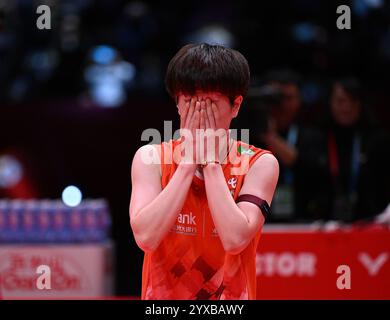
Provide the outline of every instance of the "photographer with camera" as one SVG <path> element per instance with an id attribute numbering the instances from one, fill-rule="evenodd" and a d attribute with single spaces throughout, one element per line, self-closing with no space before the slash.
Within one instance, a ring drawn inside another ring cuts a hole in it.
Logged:
<path id="1" fill-rule="evenodd" d="M 322 208 L 325 200 L 316 184 L 324 178 L 320 175 L 325 172 L 326 154 L 320 147 L 323 137 L 319 131 L 309 126 L 304 125 L 300 119 L 302 106 L 299 84 L 299 76 L 290 70 L 279 70 L 269 73 L 265 78 L 264 85 L 251 88 L 248 95 L 248 108 L 250 112 L 248 123 L 251 133 L 251 137 L 255 142 L 272 151 L 279 161 L 280 167 L 280 179 L 274 198 L 272 209 L 274 213 L 273 219 L 278 222 L 295 221 L 302 221 L 318 219 L 325 215 Z"/>

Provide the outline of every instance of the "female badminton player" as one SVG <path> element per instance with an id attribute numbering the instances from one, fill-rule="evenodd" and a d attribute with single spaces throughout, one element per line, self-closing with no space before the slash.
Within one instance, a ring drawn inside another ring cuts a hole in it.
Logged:
<path id="1" fill-rule="evenodd" d="M 198 299 L 203 300 L 256 299 L 256 250 L 278 179 L 279 167 L 276 158 L 269 152 L 232 137 L 229 123 L 237 116 L 250 81 L 250 73 L 247 61 L 238 51 L 218 45 L 200 44 L 190 44 L 181 48 L 169 63 L 165 79 L 167 90 L 176 102 L 180 119 L 180 137 L 158 145 L 147 145 L 140 148 L 135 154 L 132 165 L 132 191 L 130 205 L 130 224 L 137 244 L 144 252 L 141 299 Z M 157 155 L 156 161 L 144 161 L 151 154 Z"/>

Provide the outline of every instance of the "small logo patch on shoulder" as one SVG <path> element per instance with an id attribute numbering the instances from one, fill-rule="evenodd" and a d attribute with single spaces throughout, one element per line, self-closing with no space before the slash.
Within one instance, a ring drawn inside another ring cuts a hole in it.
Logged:
<path id="1" fill-rule="evenodd" d="M 244 147 L 240 145 L 237 150 L 239 154 L 243 155 L 247 155 L 251 156 L 255 154 L 256 153 L 252 150 L 248 148 Z"/>

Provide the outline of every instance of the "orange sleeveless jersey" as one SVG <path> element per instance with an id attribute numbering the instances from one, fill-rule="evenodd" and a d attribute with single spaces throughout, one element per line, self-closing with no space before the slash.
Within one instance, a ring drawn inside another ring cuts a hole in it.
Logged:
<path id="1" fill-rule="evenodd" d="M 230 255 L 225 252 L 221 243 L 208 206 L 204 181 L 195 175 L 182 209 L 170 231 L 161 242 L 156 250 L 145 253 L 142 274 L 142 290 L 141 299 L 190 299 L 211 300 L 242 299 L 256 299 L 256 249 L 262 231 L 257 233 L 246 248 L 239 255 Z M 229 155 L 229 160 L 222 167 L 227 184 L 234 199 L 238 197 L 241 188 L 247 171 L 257 158 L 264 154 L 269 152 L 244 143 L 240 141 L 235 141 Z M 161 144 L 162 189 L 166 186 L 176 170 L 176 163 L 164 164 L 163 160 L 169 159 L 180 142 L 176 139 Z M 239 167 L 244 170 L 240 172 Z"/>

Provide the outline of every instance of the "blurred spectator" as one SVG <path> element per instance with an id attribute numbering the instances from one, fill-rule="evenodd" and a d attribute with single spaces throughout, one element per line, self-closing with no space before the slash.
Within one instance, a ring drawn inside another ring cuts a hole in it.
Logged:
<path id="1" fill-rule="evenodd" d="M 354 78 L 347 78 L 336 81 L 333 85 L 330 102 L 330 117 L 326 134 L 326 146 L 328 163 L 326 183 L 328 190 L 323 190 L 324 195 L 327 191 L 329 199 L 327 211 L 331 215 L 327 218 L 349 222 L 362 219 L 378 214 L 384 210 L 389 202 L 390 198 L 389 182 L 390 178 L 389 163 L 389 141 L 388 136 L 373 126 L 366 108 L 363 104 L 361 84 Z"/>
<path id="2" fill-rule="evenodd" d="M 318 130 L 304 126 L 299 118 L 302 103 L 299 85 L 299 76 L 290 70 L 280 70 L 269 74 L 267 83 L 279 92 L 280 97 L 279 102 L 274 104 L 270 109 L 268 121 L 268 128 L 262 136 L 262 140 L 266 148 L 272 151 L 279 160 L 280 168 L 280 175 L 279 182 L 272 206 L 274 219 L 276 221 L 296 219 L 312 219 L 322 214 L 317 198 L 321 196 L 315 187 L 318 173 L 325 162 L 325 156 L 319 148 L 321 136 Z"/>

